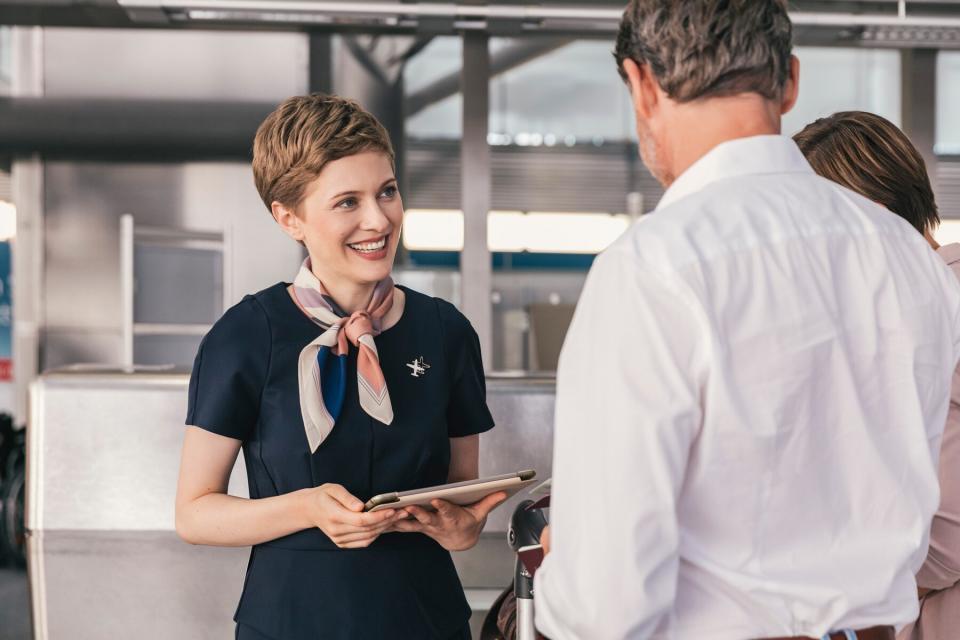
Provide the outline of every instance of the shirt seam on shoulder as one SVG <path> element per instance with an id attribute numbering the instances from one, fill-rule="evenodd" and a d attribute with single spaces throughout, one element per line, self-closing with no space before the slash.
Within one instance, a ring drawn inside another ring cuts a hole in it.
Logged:
<path id="1" fill-rule="evenodd" d="M 268 360 L 263 382 L 259 396 L 257 405 L 258 417 L 257 423 L 259 424 L 260 413 L 263 402 L 263 398 L 270 375 L 272 366 L 273 341 L 272 326 L 268 315 L 259 300 L 253 295 L 252 299 L 262 314 L 267 327 L 267 331 L 269 339 L 268 350 Z"/>
<path id="2" fill-rule="evenodd" d="M 189 393 L 188 402 L 189 410 L 186 422 L 187 422 L 188 426 L 195 426 L 196 408 L 196 404 L 199 393 L 200 375 L 197 375 L 196 383 L 193 387 L 191 395 Z M 204 345 L 202 340 L 198 350 L 196 370 L 199 372 L 202 368 L 203 352 Z"/>
<path id="3" fill-rule="evenodd" d="M 444 357 L 450 377 L 454 372 L 447 344 L 447 334 L 445 330 L 443 316 L 441 310 L 441 300 L 436 297 L 432 297 L 437 315 L 438 323 L 441 336 L 441 347 L 443 351 Z"/>
<path id="4" fill-rule="evenodd" d="M 268 360 L 265 375 L 258 400 L 257 417 L 255 424 L 257 447 L 257 456 L 273 489 L 274 495 L 280 495 L 277 484 L 269 470 L 268 466 L 263 459 L 262 446 L 262 438 L 260 437 L 262 413 L 263 398 L 270 376 L 272 365 L 273 343 L 272 325 L 270 321 L 269 316 L 256 296 L 251 297 L 263 315 L 267 327 L 269 339 Z M 252 469 L 248 469 L 247 473 L 257 490 L 259 497 L 263 497 L 263 492 L 258 483 Z"/>

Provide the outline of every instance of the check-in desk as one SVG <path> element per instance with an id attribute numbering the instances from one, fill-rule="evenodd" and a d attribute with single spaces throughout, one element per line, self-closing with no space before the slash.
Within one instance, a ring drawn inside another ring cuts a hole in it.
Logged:
<path id="1" fill-rule="evenodd" d="M 174 501 L 186 405 L 188 376 L 174 373 L 62 373 L 45 374 L 32 387 L 27 449 L 27 549 L 35 639 L 70 640 L 137 638 L 141 640 L 232 638 L 232 616 L 241 592 L 249 549 L 193 546 L 180 541 L 174 530 Z M 551 474 L 554 383 L 551 379 L 496 377 L 488 379 L 488 401 L 498 427 L 481 437 L 480 473 L 488 475 L 534 467 L 543 479 Z M 475 614 L 474 628 L 495 595 L 511 581 L 513 560 L 505 539 L 506 524 L 519 495 L 493 513 L 476 548 L 453 555 Z M 242 454 L 230 478 L 229 493 L 248 496 Z"/>

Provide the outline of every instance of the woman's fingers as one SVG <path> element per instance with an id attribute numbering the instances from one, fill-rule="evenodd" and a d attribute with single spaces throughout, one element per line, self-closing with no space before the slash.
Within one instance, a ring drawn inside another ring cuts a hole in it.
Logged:
<path id="1" fill-rule="evenodd" d="M 497 492 L 486 497 L 470 506 L 466 507 L 478 521 L 483 519 L 496 507 L 507 499 L 506 493 L 502 492 Z"/>
<path id="2" fill-rule="evenodd" d="M 326 494 L 341 505 L 346 509 L 352 512 L 358 512 L 362 510 L 364 505 L 360 500 L 351 494 L 343 486 L 336 484 L 326 484 L 322 486 Z"/>
<path id="3" fill-rule="evenodd" d="M 375 540 L 383 531 L 378 531 L 376 532 L 350 532 L 337 536 L 333 539 L 336 544 L 340 545 L 350 543 Z"/>
<path id="4" fill-rule="evenodd" d="M 337 514 L 333 524 L 353 530 L 359 530 L 364 531 L 375 530 L 388 525 L 392 522 L 406 517 L 406 512 L 401 510 L 384 510 L 371 513 L 355 513 L 347 511 L 343 511 Z"/>
<path id="5" fill-rule="evenodd" d="M 405 508 L 420 524 L 427 526 L 432 524 L 437 520 L 437 515 L 419 506 L 412 505 Z"/>
<path id="6" fill-rule="evenodd" d="M 390 531 L 403 532 L 423 532 L 425 526 L 415 519 L 402 519 L 393 523 L 388 530 Z"/>
<path id="7" fill-rule="evenodd" d="M 431 504 L 437 512 L 441 518 L 455 518 L 457 515 L 457 510 L 459 507 L 447 501 L 440 499 L 434 499 Z"/>
<path id="8" fill-rule="evenodd" d="M 340 547 L 347 545 L 354 545 L 367 546 L 378 537 L 384 533 L 392 530 L 395 521 L 388 521 L 372 529 L 354 529 L 346 526 L 333 532 L 331 539 Z"/>

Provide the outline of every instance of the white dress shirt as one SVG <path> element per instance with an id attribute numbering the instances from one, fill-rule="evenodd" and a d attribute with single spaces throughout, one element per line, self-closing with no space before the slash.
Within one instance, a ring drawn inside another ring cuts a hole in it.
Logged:
<path id="1" fill-rule="evenodd" d="M 590 273 L 562 351 L 558 372 L 551 528 L 553 550 L 535 577 L 536 626 L 552 640 L 643 638 L 730 640 L 797 635 L 819 637 L 829 630 L 909 623 L 918 613 L 914 573 L 922 563 L 939 494 L 935 462 L 947 412 L 952 372 L 960 354 L 960 289 L 953 275 L 916 230 L 883 208 L 815 174 L 791 139 L 781 136 L 760 136 L 722 143 L 684 172 L 667 191 L 655 213 L 642 219 L 599 257 Z"/>

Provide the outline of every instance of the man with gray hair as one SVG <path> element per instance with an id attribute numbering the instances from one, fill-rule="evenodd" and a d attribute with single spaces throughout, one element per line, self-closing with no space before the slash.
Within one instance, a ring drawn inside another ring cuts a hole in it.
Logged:
<path id="1" fill-rule="evenodd" d="M 791 25 L 782 0 L 633 0 L 625 12 L 616 49 L 617 64 L 633 99 L 642 159 L 667 189 L 654 214 L 643 218 L 594 262 L 566 340 L 558 370 L 553 490 L 548 554 L 535 579 L 536 626 L 552 640 L 642 638 L 717 640 L 808 638 L 893 639 L 894 628 L 917 618 L 915 573 L 924 559 L 931 519 L 939 503 L 935 463 L 948 406 L 951 376 L 960 354 L 960 291 L 950 272 L 910 225 L 873 202 L 815 175 L 792 139 L 780 135 L 781 117 L 797 99 L 799 67 L 791 52 Z"/>

